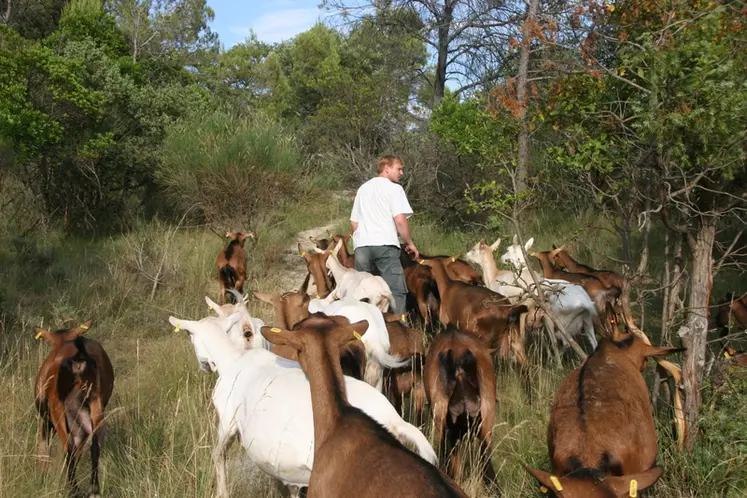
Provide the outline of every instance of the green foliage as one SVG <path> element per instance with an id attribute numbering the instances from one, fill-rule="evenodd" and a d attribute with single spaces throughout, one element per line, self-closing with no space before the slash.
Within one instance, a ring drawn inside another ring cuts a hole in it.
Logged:
<path id="1" fill-rule="evenodd" d="M 221 111 L 217 111 L 208 116 L 200 115 L 179 122 L 170 127 L 164 144 L 162 160 L 156 172 L 157 181 L 183 213 L 196 207 L 208 222 L 240 221 L 244 226 L 256 226 L 258 218 L 292 192 L 302 165 L 301 151 L 294 136 L 275 120 L 261 114 L 250 117 L 241 117 Z"/>

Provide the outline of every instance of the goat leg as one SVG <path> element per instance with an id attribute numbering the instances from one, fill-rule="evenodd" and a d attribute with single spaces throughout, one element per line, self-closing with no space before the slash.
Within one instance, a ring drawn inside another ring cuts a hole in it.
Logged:
<path id="1" fill-rule="evenodd" d="M 69 438 L 68 441 L 66 457 L 67 477 L 70 487 L 69 497 L 73 498 L 77 498 L 80 494 L 78 486 L 75 480 L 75 475 L 77 463 L 79 446 L 76 443 L 74 438 Z"/>
<path id="2" fill-rule="evenodd" d="M 100 488 L 98 472 L 99 472 L 99 464 L 101 444 L 103 439 L 103 409 L 101 401 L 99 397 L 94 397 L 89 404 L 91 423 L 91 480 L 91 484 L 89 490 L 89 498 L 100 498 Z"/>
<path id="3" fill-rule="evenodd" d="M 226 475 L 226 464 L 227 452 L 236 436 L 237 432 L 236 427 L 231 427 L 222 434 L 223 431 L 219 427 L 219 436 L 218 442 L 213 451 L 213 457 L 217 478 L 216 498 L 229 498 Z"/>

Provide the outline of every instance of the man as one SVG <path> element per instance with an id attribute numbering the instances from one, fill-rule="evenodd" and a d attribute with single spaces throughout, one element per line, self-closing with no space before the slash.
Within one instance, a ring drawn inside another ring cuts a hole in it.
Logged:
<path id="1" fill-rule="evenodd" d="M 399 156 L 387 155 L 378 160 L 378 176 L 366 182 L 358 189 L 350 218 L 353 231 L 353 241 L 356 270 L 374 273 L 376 269 L 390 287 L 395 300 L 395 308 L 391 312 L 401 314 L 405 312 L 405 303 L 407 292 L 403 269 L 400 260 L 400 247 L 397 233 L 401 236 L 406 245 L 406 251 L 415 257 L 419 258 L 419 251 L 412 240 L 408 220 L 413 213 L 404 191 L 399 182 L 403 174 L 403 165 Z"/>

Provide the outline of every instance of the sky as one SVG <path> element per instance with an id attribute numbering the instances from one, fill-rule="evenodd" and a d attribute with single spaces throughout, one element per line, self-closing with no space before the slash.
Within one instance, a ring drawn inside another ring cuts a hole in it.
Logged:
<path id="1" fill-rule="evenodd" d="M 208 4 L 215 12 L 215 17 L 210 28 L 217 33 L 225 50 L 245 40 L 252 30 L 261 42 L 274 43 L 289 39 L 302 32 L 307 30 L 319 20 L 324 18 L 325 12 L 319 9 L 320 0 L 208 0 Z"/>

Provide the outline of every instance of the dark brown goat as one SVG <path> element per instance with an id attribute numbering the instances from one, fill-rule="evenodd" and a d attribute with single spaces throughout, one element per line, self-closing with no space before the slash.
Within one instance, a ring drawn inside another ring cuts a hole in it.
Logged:
<path id="1" fill-rule="evenodd" d="M 679 350 L 675 348 L 650 346 L 636 336 L 629 334 L 617 342 L 602 338 L 595 352 L 563 381 L 557 390 L 548 427 L 548 448 L 553 474 L 528 469 L 540 482 L 557 496 L 569 498 L 626 496 L 633 479 L 639 491 L 654 483 L 662 471 L 655 466 L 657 453 L 657 440 L 648 389 L 642 374 L 648 357 L 661 357 Z"/>
<path id="2" fill-rule="evenodd" d="M 438 316 L 438 310 L 440 305 L 437 285 L 430 270 L 427 266 L 417 264 L 411 260 L 409 256 L 403 251 L 401 251 L 401 259 L 403 266 L 406 284 L 408 291 L 407 306 L 407 310 L 413 312 L 417 311 L 423 322 L 427 331 L 432 333 Z"/>
<path id="3" fill-rule="evenodd" d="M 622 291 L 623 285 L 623 278 L 619 273 L 609 270 L 598 270 L 578 262 L 573 259 L 570 255 L 571 247 L 562 246 L 551 251 L 550 256 L 553 260 L 555 267 L 559 269 L 565 269 L 570 272 L 583 273 L 592 275 L 596 277 L 608 288 L 615 287 Z"/>
<path id="4" fill-rule="evenodd" d="M 88 497 L 100 497 L 98 472 L 100 452 L 103 439 L 104 411 L 113 391 L 114 373 L 110 360 L 100 343 L 81 336 L 92 325 L 89 321 L 74 329 L 63 329 L 53 332 L 39 328 L 35 329 L 36 338 L 42 338 L 51 345 L 52 349 L 42 364 L 35 380 L 35 403 L 41 417 L 40 430 L 39 453 L 48 457 L 50 439 L 53 432 L 57 433 L 66 452 L 67 475 L 71 488 L 71 496 L 77 496 L 79 492 L 75 479 L 75 470 L 84 444 L 90 436 L 91 442 L 92 472 Z"/>
<path id="5" fill-rule="evenodd" d="M 302 321 L 310 316 L 308 309 L 310 299 L 305 288 L 308 282 L 306 279 L 301 290 L 289 292 L 279 295 L 273 295 L 256 292 L 252 293 L 256 298 L 271 305 L 275 308 L 276 316 L 274 324 L 285 329 L 294 330 Z M 366 364 L 365 348 L 362 342 L 358 341 L 357 343 L 352 343 L 341 351 L 340 360 L 344 374 L 362 380 L 364 375 Z M 298 361 L 296 350 L 290 347 L 273 345 L 272 352 L 281 357 L 294 361 Z"/>
<path id="6" fill-rule="evenodd" d="M 231 232 L 227 232 L 226 235 L 230 240 L 226 248 L 221 250 L 217 255 L 216 262 L 217 277 L 220 285 L 219 300 L 219 304 L 225 304 L 226 300 L 226 291 L 229 289 L 234 289 L 243 294 L 243 288 L 246 277 L 246 271 L 244 249 L 245 240 L 249 237 L 254 238 L 255 234 L 252 232 L 243 233 Z"/>
<path id="7" fill-rule="evenodd" d="M 354 497 L 359 498 L 398 497 L 441 498 L 466 496 L 454 482 L 425 460 L 405 447 L 385 429 L 363 412 L 348 403 L 341 368 L 332 359 L 339 355 L 340 348 L 352 341 L 368 328 L 367 322 L 363 321 L 345 327 L 341 326 L 330 330 L 315 326 L 313 322 L 294 332 L 263 327 L 261 332 L 267 340 L 275 344 L 291 346 L 297 350 L 300 364 L 310 382 L 314 429 L 314 462 L 308 489 L 308 498 L 325 497 Z"/>
<path id="8" fill-rule="evenodd" d="M 421 253 L 419 260 L 437 260 L 442 262 L 446 268 L 448 276 L 453 280 L 476 286 L 485 284 L 482 275 L 478 272 L 470 265 L 466 261 L 459 259 L 459 255 L 449 256 L 442 255 L 432 256 L 426 256 Z M 401 258 L 404 267 L 410 266 L 414 261 L 409 253 L 406 253 L 404 244 L 402 245 Z"/>
<path id="9" fill-rule="evenodd" d="M 331 253 L 333 246 L 320 253 L 313 251 L 305 251 L 299 243 L 298 248 L 299 253 L 305 260 L 309 274 L 312 276 L 317 290 L 317 297 L 322 298 L 326 297 L 334 287 L 334 283 L 329 276 L 326 264 L 327 259 Z"/>
<path id="10" fill-rule="evenodd" d="M 724 337 L 730 333 L 730 331 L 735 332 L 741 330 L 747 330 L 747 293 L 736 299 L 733 293 L 729 293 L 717 307 L 716 324 L 720 331 L 720 336 Z"/>
<path id="11" fill-rule="evenodd" d="M 438 287 L 440 298 L 439 318 L 442 324 L 451 325 L 474 334 L 482 340 L 488 348 L 497 348 L 499 356 L 506 358 L 512 352 L 516 360 L 523 364 L 526 363 L 523 341 L 518 327 L 520 314 L 529 311 L 525 305 L 513 306 L 507 298 L 485 287 L 471 285 L 449 278 L 442 262 L 438 260 L 420 260 L 422 264 L 430 267 Z"/>
<path id="12" fill-rule="evenodd" d="M 422 334 L 418 331 L 408 327 L 403 323 L 406 316 L 396 315 L 385 313 L 384 316 L 390 341 L 390 354 L 404 359 L 411 358 L 410 365 L 405 366 L 394 369 L 385 369 L 383 387 L 383 392 L 387 397 L 400 415 L 402 414 L 402 396 L 412 392 L 414 408 L 417 413 L 421 413 L 425 402 L 425 390 L 422 376 L 423 362 L 425 355 L 425 349 Z"/>
<path id="13" fill-rule="evenodd" d="M 463 464 L 454 449 L 459 440 L 469 436 L 471 428 L 476 430 L 480 440 L 480 464 L 483 469 L 483 479 L 488 486 L 496 478 L 491 460 L 492 430 L 496 406 L 496 380 L 489 350 L 473 335 L 451 327 L 435 337 L 429 349 L 424 370 L 426 394 L 432 408 L 435 428 L 434 433 L 442 458 L 449 458 L 452 475 L 457 481 L 462 478 Z"/>
<path id="14" fill-rule="evenodd" d="M 584 273 L 567 272 L 555 268 L 552 264 L 552 251 L 528 251 L 528 254 L 538 259 L 542 265 L 544 278 L 548 278 L 565 280 L 582 286 L 587 293 L 594 304 L 598 315 L 603 321 L 606 307 L 606 303 L 615 301 L 620 295 L 622 289 L 615 287 L 606 287 L 597 276 Z"/>

